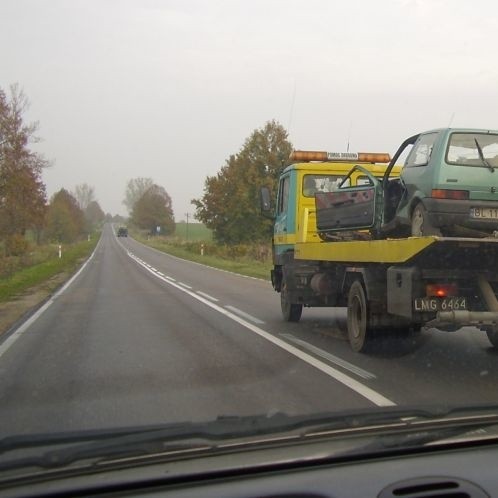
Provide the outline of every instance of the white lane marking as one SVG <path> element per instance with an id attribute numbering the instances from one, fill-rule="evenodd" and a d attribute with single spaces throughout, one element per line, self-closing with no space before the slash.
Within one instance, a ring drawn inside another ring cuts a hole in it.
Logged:
<path id="1" fill-rule="evenodd" d="M 163 276 L 165 275 L 161 272 L 159 271 L 158 271 L 157 270 L 158 275 Z"/>
<path id="2" fill-rule="evenodd" d="M 0 357 L 3 356 L 16 341 L 54 302 L 74 281 L 83 271 L 94 256 L 101 243 L 102 235 L 98 243 L 91 255 L 76 273 L 51 297 L 31 316 L 24 322 L 10 335 L 7 338 L 0 346 Z"/>
<path id="3" fill-rule="evenodd" d="M 376 375 L 361 368 L 355 365 L 325 351 L 307 342 L 297 338 L 290 334 L 285 334 L 279 334 L 286 339 L 299 345 L 317 355 L 361 377 L 365 379 L 375 379 Z"/>
<path id="4" fill-rule="evenodd" d="M 154 270 L 152 271 L 157 272 L 157 269 L 151 266 L 151 268 L 150 266 L 151 270 Z"/>
<path id="5" fill-rule="evenodd" d="M 182 285 L 181 286 L 188 289 L 192 289 L 192 287 L 191 286 L 187 284 L 182 282 L 178 282 L 178 285 Z"/>
<path id="6" fill-rule="evenodd" d="M 169 276 L 165 276 L 163 277 L 173 282 L 177 281 L 173 278 Z"/>
<path id="7" fill-rule="evenodd" d="M 227 305 L 226 304 L 225 308 L 246 319 L 249 320 L 254 323 L 259 324 L 264 324 L 264 321 L 261 320 L 247 313 L 240 309 L 233 306 Z"/>
<path id="8" fill-rule="evenodd" d="M 151 271 L 143 264 L 139 263 L 154 276 L 203 303 L 207 306 L 238 323 L 263 338 L 312 366 L 322 372 L 328 375 L 378 406 L 396 406 L 394 402 L 372 389 L 340 371 L 323 362 L 283 340 L 276 337 L 257 326 L 247 321 L 226 309 L 191 291 Z"/>
<path id="9" fill-rule="evenodd" d="M 197 291 L 197 295 L 198 294 L 214 302 L 217 302 L 220 301 L 216 298 L 208 294 L 201 291 Z"/>

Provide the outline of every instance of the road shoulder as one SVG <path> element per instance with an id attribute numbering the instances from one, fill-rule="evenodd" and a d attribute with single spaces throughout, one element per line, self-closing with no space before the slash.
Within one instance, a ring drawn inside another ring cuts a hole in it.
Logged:
<path id="1" fill-rule="evenodd" d="M 72 276 L 67 272 L 62 272 L 52 277 L 48 280 L 42 283 L 32 287 L 14 299 L 0 303 L 0 336 L 25 319 L 38 308 L 59 288 Z"/>

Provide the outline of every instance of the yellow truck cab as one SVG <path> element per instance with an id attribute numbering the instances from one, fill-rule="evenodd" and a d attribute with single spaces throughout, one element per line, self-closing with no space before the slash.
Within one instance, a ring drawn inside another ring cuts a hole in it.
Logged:
<path id="1" fill-rule="evenodd" d="M 379 179 L 383 177 L 390 158 L 389 154 L 320 152 L 316 151 L 294 151 L 289 159 L 297 161 L 286 168 L 280 176 L 275 213 L 275 218 L 273 238 L 274 252 L 274 262 L 277 266 L 280 259 L 285 253 L 294 249 L 294 245 L 298 242 L 320 242 L 316 224 L 315 194 L 321 192 L 331 192 L 340 186 L 348 186 L 369 185 L 369 178 L 360 170 L 353 168 L 359 164 Z M 401 168 L 395 165 L 392 173 L 394 177 L 399 175 Z"/>

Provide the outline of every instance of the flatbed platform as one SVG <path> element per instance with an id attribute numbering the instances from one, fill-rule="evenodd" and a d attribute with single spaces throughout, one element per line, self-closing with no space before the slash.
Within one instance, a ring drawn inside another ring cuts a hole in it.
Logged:
<path id="1" fill-rule="evenodd" d="M 438 256 L 442 261 L 449 259 L 457 263 L 461 260 L 462 266 L 467 266 L 465 260 L 471 252 L 476 258 L 482 258 L 489 263 L 494 261 L 494 268 L 498 267 L 498 238 L 491 237 L 485 238 L 469 238 L 447 237 L 426 236 L 424 237 L 412 237 L 400 239 L 353 241 L 309 242 L 299 242 L 295 244 L 294 258 L 300 260 L 340 262 L 347 263 L 384 263 L 388 264 L 405 263 L 425 254 L 430 254 L 435 260 Z"/>

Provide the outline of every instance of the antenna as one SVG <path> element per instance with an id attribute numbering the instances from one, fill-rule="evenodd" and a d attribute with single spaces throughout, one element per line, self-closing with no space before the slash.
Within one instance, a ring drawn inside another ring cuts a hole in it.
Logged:
<path id="1" fill-rule="evenodd" d="M 455 114 L 455 113 L 454 111 L 451 115 L 451 118 L 450 119 L 447 127 L 450 128 L 454 118 Z"/>
<path id="2" fill-rule="evenodd" d="M 290 136 L 290 132 L 293 116 L 294 106 L 295 102 L 296 92 L 297 83 L 296 82 L 296 78 L 294 78 L 294 84 L 291 102 L 288 125 L 287 130 L 287 131 Z"/>
<path id="3" fill-rule="evenodd" d="M 352 125 L 352 121 L 350 121 L 349 129 L 348 131 L 347 144 L 347 148 L 346 152 L 349 152 L 350 144 L 350 140 Z"/>

